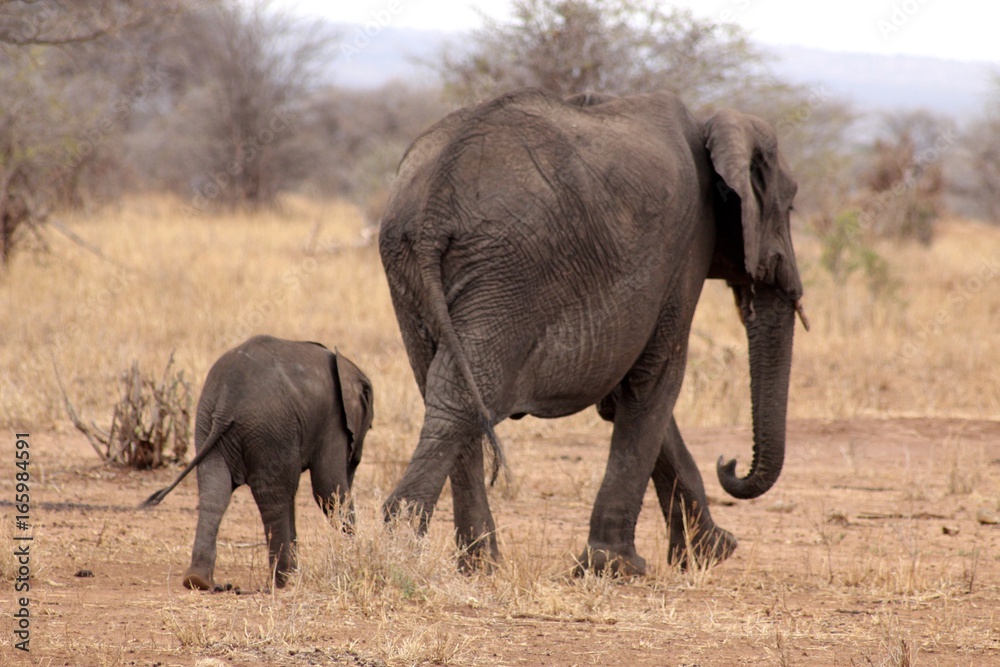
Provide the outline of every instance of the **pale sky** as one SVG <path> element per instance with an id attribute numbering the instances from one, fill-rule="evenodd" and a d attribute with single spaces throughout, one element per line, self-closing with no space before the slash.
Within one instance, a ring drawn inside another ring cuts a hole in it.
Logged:
<path id="1" fill-rule="evenodd" d="M 798 45 L 836 51 L 935 56 L 943 58 L 1000 62 L 1000 39 L 996 36 L 1000 21 L 1000 4 L 983 0 L 822 0 L 677 0 L 666 4 L 690 9 L 699 17 L 737 23 L 745 29 L 755 41 L 765 44 Z M 489 15 L 500 19 L 508 17 L 509 0 L 287 0 L 302 13 L 322 16 L 341 23 L 389 22 L 392 26 L 443 30 L 447 31 L 469 29 L 481 25 L 475 7 Z"/>

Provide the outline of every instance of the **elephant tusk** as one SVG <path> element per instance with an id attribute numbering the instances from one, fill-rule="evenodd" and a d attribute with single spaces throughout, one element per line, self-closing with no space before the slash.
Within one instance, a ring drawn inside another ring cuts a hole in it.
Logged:
<path id="1" fill-rule="evenodd" d="M 796 312 L 802 324 L 807 332 L 811 331 L 810 330 L 810 325 L 809 320 L 805 312 L 803 304 L 801 298 L 796 300 L 794 306 Z"/>

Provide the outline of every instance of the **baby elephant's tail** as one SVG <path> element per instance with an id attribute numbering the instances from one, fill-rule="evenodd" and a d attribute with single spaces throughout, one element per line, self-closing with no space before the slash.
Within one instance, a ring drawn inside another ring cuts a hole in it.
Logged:
<path id="1" fill-rule="evenodd" d="M 175 480 L 172 484 L 154 493 L 141 504 L 139 508 L 148 508 L 158 504 L 209 454 L 222 436 L 232 424 L 232 420 L 224 421 L 213 419 L 213 427 L 202 448 Z"/>

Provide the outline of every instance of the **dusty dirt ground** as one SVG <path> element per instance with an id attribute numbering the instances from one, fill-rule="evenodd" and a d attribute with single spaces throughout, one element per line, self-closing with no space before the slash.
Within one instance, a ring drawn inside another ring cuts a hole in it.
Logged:
<path id="1" fill-rule="evenodd" d="M 718 454 L 748 456 L 750 434 L 743 428 L 682 429 L 706 480 L 716 522 L 735 533 L 741 544 L 733 558 L 712 570 L 682 573 L 665 565 L 663 523 L 651 487 L 640 519 L 638 549 L 650 562 L 650 576 L 627 581 L 575 580 L 564 574 L 585 541 L 590 505 L 606 459 L 606 431 L 506 431 L 515 483 L 492 500 L 506 556 L 529 571 L 468 578 L 444 568 L 423 585 L 427 594 L 351 596 L 327 594 L 307 577 L 275 594 L 260 591 L 266 559 L 261 524 L 247 488 L 238 491 L 222 525 L 216 578 L 239 586 L 241 593 L 193 593 L 180 586 L 195 527 L 197 494 L 193 475 L 154 511 L 131 509 L 176 474 L 176 469 L 142 473 L 101 468 L 85 440 L 76 433 L 32 433 L 32 554 L 30 655 L 13 649 L 13 577 L 7 569 L 0 598 L 0 664 L 69 665 L 382 665 L 431 663 L 529 665 L 1000 665 L 1000 525 L 993 525 L 1000 509 L 1000 422 L 895 418 L 887 421 L 790 422 L 786 467 L 777 486 L 757 501 L 725 501 L 712 470 Z M 330 528 L 310 498 L 305 476 L 297 500 L 304 569 Z M 0 486 L 5 548 L 13 546 L 13 433 L 9 434 Z M 439 507 L 428 540 L 449 541 L 450 506 L 446 496 Z M 379 490 L 364 491 L 365 474 L 359 471 L 358 500 L 377 508 Z M 376 440 L 361 467 L 380 465 Z"/>

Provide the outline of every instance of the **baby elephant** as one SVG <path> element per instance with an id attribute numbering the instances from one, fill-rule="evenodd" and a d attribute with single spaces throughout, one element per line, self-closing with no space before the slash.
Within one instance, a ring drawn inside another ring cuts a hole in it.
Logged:
<path id="1" fill-rule="evenodd" d="M 277 586 L 283 587 L 295 565 L 295 496 L 302 471 L 309 470 L 315 499 L 327 515 L 336 502 L 344 503 L 361 457 L 363 441 L 373 419 L 373 397 L 371 381 L 347 358 L 317 343 L 288 341 L 266 336 L 256 336 L 224 354 L 210 370 L 199 401 L 196 422 L 196 456 L 171 485 L 157 492 L 144 502 L 142 507 L 157 505 L 193 468 L 198 467 L 199 517 L 190 566 L 182 581 L 187 589 L 212 589 L 218 527 L 236 486 L 248 484 L 261 514 L 267 538 L 270 565 Z"/>

